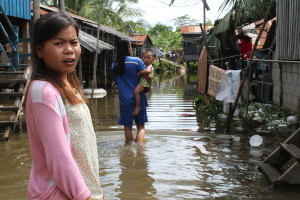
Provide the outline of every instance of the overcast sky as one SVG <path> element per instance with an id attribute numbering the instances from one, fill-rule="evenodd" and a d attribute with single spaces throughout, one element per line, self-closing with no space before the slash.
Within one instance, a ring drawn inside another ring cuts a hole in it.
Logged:
<path id="1" fill-rule="evenodd" d="M 174 24 L 172 20 L 173 19 L 181 16 L 188 15 L 193 19 L 198 19 L 202 24 L 203 20 L 203 4 L 201 0 L 175 0 L 174 6 L 168 7 L 170 0 L 139 0 L 139 3 L 132 7 L 137 7 L 144 11 L 144 16 L 143 18 L 153 26 L 158 23 L 165 24 L 163 25 L 173 26 Z M 210 19 L 213 23 L 219 17 L 220 13 L 218 10 L 220 6 L 225 0 L 207 0 L 208 5 L 210 8 L 210 10 L 206 12 L 206 18 Z M 224 16 L 223 12 L 220 17 Z"/>

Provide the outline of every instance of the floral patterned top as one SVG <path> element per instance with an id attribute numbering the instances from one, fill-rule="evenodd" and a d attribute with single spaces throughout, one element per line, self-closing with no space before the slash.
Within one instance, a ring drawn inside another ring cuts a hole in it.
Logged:
<path id="1" fill-rule="evenodd" d="M 96 136 L 94 130 L 90 113 L 89 109 L 85 103 L 82 104 L 72 105 L 67 102 L 65 104 L 66 112 L 69 124 L 73 156 L 79 168 L 80 172 L 84 179 L 86 184 L 91 192 L 91 196 L 93 200 L 103 200 L 103 192 L 101 186 L 99 175 L 99 171 L 98 156 Z"/>

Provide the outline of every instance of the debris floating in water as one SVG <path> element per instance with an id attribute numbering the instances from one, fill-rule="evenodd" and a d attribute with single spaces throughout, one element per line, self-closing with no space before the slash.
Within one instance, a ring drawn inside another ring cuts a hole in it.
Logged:
<path id="1" fill-rule="evenodd" d="M 261 145 L 263 140 L 261 136 L 259 135 L 253 135 L 250 139 L 250 145 L 253 146 L 260 146 Z"/>

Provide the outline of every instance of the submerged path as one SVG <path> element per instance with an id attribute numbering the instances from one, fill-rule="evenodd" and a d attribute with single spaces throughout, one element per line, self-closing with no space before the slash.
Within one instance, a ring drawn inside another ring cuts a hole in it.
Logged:
<path id="1" fill-rule="evenodd" d="M 130 199 L 164 200 L 185 199 L 271 199 L 296 199 L 300 197 L 297 189 L 292 188 L 281 190 L 272 189 L 264 177 L 257 169 L 258 163 L 276 147 L 276 143 L 282 141 L 280 137 L 274 140 L 266 137 L 263 146 L 253 148 L 249 144 L 250 135 L 241 135 L 241 141 L 234 142 L 230 135 L 220 135 L 210 132 L 201 132 L 199 128 L 202 124 L 197 121 L 192 101 L 195 95 L 194 83 L 188 83 L 189 78 L 175 76 L 166 80 L 162 79 L 154 81 L 154 87 L 152 93 L 148 97 L 149 101 L 148 113 L 149 121 L 146 125 L 146 143 L 142 145 L 135 143 L 125 144 L 122 127 L 112 124 L 110 131 L 101 130 L 97 134 L 101 167 L 101 178 L 104 190 L 108 198 L 125 200 Z"/>

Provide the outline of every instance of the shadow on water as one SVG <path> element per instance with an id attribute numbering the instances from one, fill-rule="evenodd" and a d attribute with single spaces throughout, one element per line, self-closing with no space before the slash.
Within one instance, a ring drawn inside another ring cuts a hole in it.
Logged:
<path id="1" fill-rule="evenodd" d="M 233 141 L 231 135 L 222 135 L 211 132 L 202 132 L 194 110 L 192 101 L 196 93 L 196 75 L 184 76 L 165 74 L 155 78 L 152 92 L 148 94 L 149 104 L 148 113 L 150 122 L 146 124 L 147 131 L 145 144 L 125 143 L 122 126 L 117 125 L 118 114 L 119 110 L 118 97 L 116 90 L 109 90 L 105 98 L 92 100 L 89 105 L 96 132 L 99 153 L 100 173 L 103 189 L 108 200 L 141 200 L 208 199 L 247 199 L 294 200 L 300 197 L 299 187 L 284 187 L 280 188 L 269 186 L 265 178 L 257 169 L 257 164 L 273 151 L 286 137 L 264 136 L 264 143 L 258 147 L 250 147 L 249 142 L 250 135 L 241 134 L 241 140 L 237 142 Z M 30 157 L 27 134 L 15 135 L 8 143 L 0 143 L 0 199 L 26 199 L 26 194 L 30 165 Z"/>

